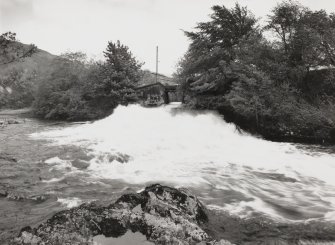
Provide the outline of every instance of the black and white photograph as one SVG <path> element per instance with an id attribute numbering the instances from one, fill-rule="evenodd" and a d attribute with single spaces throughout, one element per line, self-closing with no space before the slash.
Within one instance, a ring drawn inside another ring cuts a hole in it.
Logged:
<path id="1" fill-rule="evenodd" d="M 331 245 L 335 245 L 335 1 L 331 0 L 0 0 L 0 245 Z"/>

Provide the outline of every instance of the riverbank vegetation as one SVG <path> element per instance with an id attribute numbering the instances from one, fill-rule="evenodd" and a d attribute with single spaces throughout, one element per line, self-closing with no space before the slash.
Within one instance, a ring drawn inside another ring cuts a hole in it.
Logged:
<path id="1" fill-rule="evenodd" d="M 2 75 L 0 81 L 0 108 L 20 108 L 32 106 L 35 116 L 46 119 L 61 120 L 88 120 L 101 118 L 110 114 L 117 105 L 122 104 L 127 104 L 136 100 L 136 96 L 134 88 L 140 79 L 142 74 L 141 68 L 142 64 L 133 56 L 128 47 L 118 42 L 109 42 L 105 52 L 104 51 L 105 60 L 97 62 L 93 61 L 88 61 L 86 55 L 80 52 L 70 53 L 65 53 L 59 56 L 54 56 L 48 60 L 47 67 L 37 70 L 38 67 L 43 66 L 43 60 L 36 65 L 24 64 L 22 68 L 19 64 L 9 68 Z M 36 55 L 41 55 L 41 51 L 37 50 L 33 55 L 32 60 L 36 60 Z"/>
<path id="2" fill-rule="evenodd" d="M 269 139 L 278 140 L 290 140 L 308 142 L 335 142 L 335 83 L 334 79 L 335 49 L 335 15 L 322 10 L 318 11 L 313 11 L 293 1 L 284 1 L 275 7 L 269 15 L 264 26 L 259 21 L 248 9 L 237 4 L 231 9 L 221 6 L 213 6 L 210 21 L 197 24 L 194 32 L 185 31 L 185 35 L 190 39 L 191 43 L 187 52 L 180 62 L 174 78 L 182 84 L 181 89 L 184 95 L 183 101 L 190 107 L 198 109 L 216 109 L 224 115 L 226 120 L 235 122 L 240 127 L 254 133 L 259 133 Z"/>
<path id="3" fill-rule="evenodd" d="M 102 62 L 87 62 L 84 54 L 80 53 L 69 53 L 55 59 L 53 65 L 53 71 L 45 77 L 41 78 L 40 84 L 37 89 L 33 107 L 37 116 L 49 119 L 81 120 L 101 118 L 111 113 L 114 108 L 120 104 L 127 104 L 135 101 L 136 97 L 134 89 L 136 84 L 140 80 L 141 63 L 137 61 L 127 47 L 119 42 L 114 43 L 109 41 L 106 51 L 104 53 L 106 60 Z"/>

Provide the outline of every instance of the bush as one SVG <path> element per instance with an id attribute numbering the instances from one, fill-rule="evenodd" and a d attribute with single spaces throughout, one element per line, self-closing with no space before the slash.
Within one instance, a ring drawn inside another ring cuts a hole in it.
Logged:
<path id="1" fill-rule="evenodd" d="M 12 69 L 5 75 L 0 79 L 0 108 L 11 108 L 16 109 L 20 108 L 29 107 L 32 103 L 34 99 L 33 95 L 34 85 L 35 73 L 28 73 L 20 69 Z"/>

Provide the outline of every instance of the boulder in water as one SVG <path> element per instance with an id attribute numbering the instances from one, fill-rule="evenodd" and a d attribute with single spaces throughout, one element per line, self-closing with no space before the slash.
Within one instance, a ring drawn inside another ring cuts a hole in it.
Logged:
<path id="1" fill-rule="evenodd" d="M 5 153 L 0 153 L 0 160 L 2 160 L 10 162 L 17 162 L 17 159 L 10 155 Z"/>
<path id="2" fill-rule="evenodd" d="M 8 193 L 6 190 L 2 189 L 0 189 L 0 197 L 7 197 Z"/>
<path id="3" fill-rule="evenodd" d="M 85 169 L 89 167 L 90 163 L 88 161 L 77 159 L 71 161 L 72 166 L 77 168 L 80 169 Z"/>
<path id="4" fill-rule="evenodd" d="M 9 124 L 18 124 L 23 123 L 17 119 L 8 119 L 7 122 Z"/>
<path id="5" fill-rule="evenodd" d="M 28 244 L 34 240 L 38 244 L 91 244 L 92 237 L 99 235 L 103 235 L 107 237 L 118 237 L 123 235 L 129 230 L 136 232 L 140 232 L 146 236 L 148 240 L 160 244 L 207 244 L 207 242 L 213 242 L 209 244 L 216 244 L 200 226 L 202 223 L 207 222 L 207 217 L 204 210 L 204 206 L 200 203 L 196 197 L 192 195 L 186 190 L 179 190 L 159 185 L 153 185 L 148 187 L 142 192 L 138 194 L 125 194 L 114 203 L 104 208 L 93 203 L 89 204 L 84 204 L 79 207 L 64 211 L 58 213 L 44 223 L 33 229 L 29 228 L 23 228 L 19 237 L 15 239 L 15 244 Z"/>

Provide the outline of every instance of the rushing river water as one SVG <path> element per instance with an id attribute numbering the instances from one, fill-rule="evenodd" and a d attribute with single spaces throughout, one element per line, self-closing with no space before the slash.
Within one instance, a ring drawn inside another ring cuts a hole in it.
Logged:
<path id="1" fill-rule="evenodd" d="M 244 218 L 259 216 L 265 217 L 281 222 L 298 222 L 310 220 L 319 220 L 327 222 L 335 222 L 335 158 L 334 149 L 265 141 L 237 130 L 233 124 L 228 124 L 218 115 L 213 112 L 195 112 L 178 110 L 176 105 L 154 108 L 144 108 L 138 105 L 132 105 L 127 107 L 119 106 L 112 115 L 100 121 L 77 124 L 41 122 L 33 119 L 28 120 L 23 124 L 9 126 L 0 130 L 0 151 L 16 158 L 18 162 L 0 159 L 0 187 L 11 193 L 12 198 L 0 198 L 0 232 L 7 232 L 42 221 L 57 211 L 75 206 L 87 201 L 97 200 L 103 203 L 107 203 L 124 193 L 138 191 L 150 183 L 161 183 L 178 187 L 187 187 L 211 208 L 222 210 Z M 46 196 L 46 200 L 39 200 L 40 195 Z M 18 201 L 19 196 L 26 197 Z"/>

